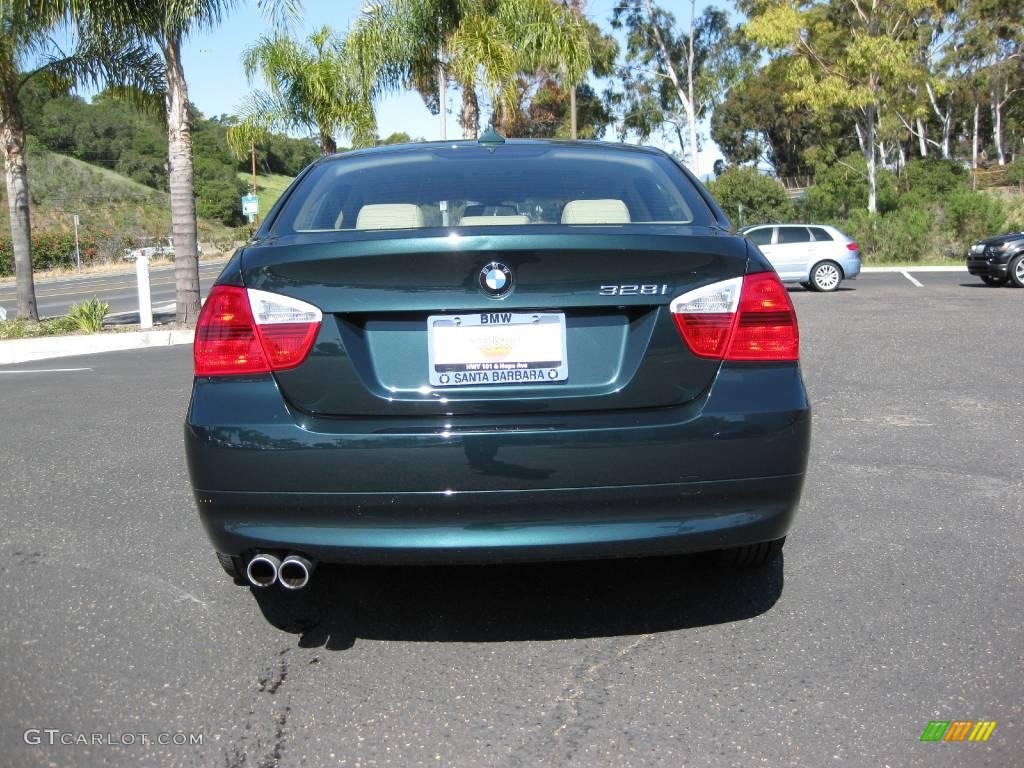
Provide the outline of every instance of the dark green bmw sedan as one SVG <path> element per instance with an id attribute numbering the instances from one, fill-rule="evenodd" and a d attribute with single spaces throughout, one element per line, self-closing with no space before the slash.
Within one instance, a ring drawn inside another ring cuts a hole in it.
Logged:
<path id="1" fill-rule="evenodd" d="M 426 143 L 350 152 L 316 161 L 296 178 L 253 237 L 227 264 L 202 309 L 194 342 L 195 380 L 184 432 L 188 464 L 201 519 L 225 570 L 257 587 L 302 588 L 318 563 L 418 563 L 497 562 L 636 556 L 715 550 L 726 563 L 761 566 L 779 554 L 801 494 L 810 439 L 810 412 L 799 366 L 797 320 L 789 296 L 763 255 L 733 229 L 710 195 L 688 171 L 659 150 L 597 143 L 508 140 L 489 132 L 480 142 Z"/>

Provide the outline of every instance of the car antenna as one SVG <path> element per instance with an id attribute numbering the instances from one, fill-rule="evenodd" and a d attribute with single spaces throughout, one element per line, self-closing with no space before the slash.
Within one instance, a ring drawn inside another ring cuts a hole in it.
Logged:
<path id="1" fill-rule="evenodd" d="M 497 146 L 504 144 L 506 140 L 504 136 L 497 132 L 492 124 L 478 139 L 478 144 L 487 147 L 492 153 Z"/>

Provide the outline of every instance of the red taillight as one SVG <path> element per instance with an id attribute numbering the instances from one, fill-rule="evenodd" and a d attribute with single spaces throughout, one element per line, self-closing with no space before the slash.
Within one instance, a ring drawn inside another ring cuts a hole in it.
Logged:
<path id="1" fill-rule="evenodd" d="M 735 315 L 730 313 L 689 314 L 679 313 L 672 315 L 677 327 L 690 349 L 696 356 L 721 359 L 731 334 Z"/>
<path id="2" fill-rule="evenodd" d="M 748 361 L 794 361 L 799 359 L 799 338 L 797 321 L 794 308 L 787 292 L 775 272 L 765 272 L 746 276 L 743 282 L 735 328 L 725 356 L 725 360 Z"/>
<path id="3" fill-rule="evenodd" d="M 773 271 L 720 282 L 694 290 L 675 299 L 671 305 L 674 321 L 682 337 L 694 355 L 706 358 L 740 361 L 796 361 L 799 357 L 799 343 L 796 316 L 787 292 Z"/>
<path id="4" fill-rule="evenodd" d="M 856 242 L 851 242 L 846 244 L 846 246 L 849 251 L 856 251 L 858 250 L 858 246 Z"/>
<path id="5" fill-rule="evenodd" d="M 291 298 L 234 286 L 214 286 L 199 315 L 194 346 L 195 376 L 254 374 L 295 367 L 305 359 L 316 336 L 322 316 L 317 308 Z"/>

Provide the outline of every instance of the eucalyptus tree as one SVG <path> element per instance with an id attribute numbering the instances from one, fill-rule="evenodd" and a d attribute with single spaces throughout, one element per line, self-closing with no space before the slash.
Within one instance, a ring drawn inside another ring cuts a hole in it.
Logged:
<path id="1" fill-rule="evenodd" d="M 669 125 L 678 138 L 682 151 L 689 153 L 691 171 L 700 173 L 698 127 L 734 84 L 751 71 L 755 57 L 751 55 L 750 46 L 729 22 L 728 13 L 713 7 L 707 7 L 698 15 L 695 0 L 689 0 L 689 23 L 684 27 L 671 12 L 649 0 L 624 0 L 613 8 L 612 27 L 626 31 L 627 56 L 618 73 L 623 88 L 610 94 L 622 107 L 623 116 L 619 134 L 634 133 L 644 140 L 659 127 Z M 684 127 L 689 135 L 683 139 Z"/>
<path id="2" fill-rule="evenodd" d="M 558 73 L 564 83 L 574 86 L 583 80 L 591 65 L 589 34 L 584 20 L 572 9 L 552 0 L 388 0 L 365 8 L 349 37 L 350 50 L 377 92 L 400 90 L 411 86 L 419 90 L 430 109 L 441 115 L 441 138 L 445 138 L 446 86 L 450 78 L 458 84 L 463 94 L 459 120 L 466 138 L 475 138 L 479 128 L 479 102 L 477 87 L 483 85 L 497 110 L 515 111 L 520 96 L 516 82 L 519 72 L 545 68 Z"/>
<path id="3" fill-rule="evenodd" d="M 321 154 L 331 154 L 337 150 L 336 136 L 340 133 L 348 134 L 354 147 L 372 145 L 376 137 L 376 126 L 370 90 L 365 87 L 344 47 L 344 40 L 325 25 L 311 34 L 302 42 L 281 34 L 262 37 L 243 53 L 243 67 L 250 82 L 259 73 L 267 85 L 267 90 L 254 91 L 242 104 L 239 111 L 240 122 L 227 130 L 227 140 L 239 158 L 248 153 L 252 142 L 265 138 L 269 131 L 308 130 L 317 137 Z"/>
<path id="4" fill-rule="evenodd" d="M 17 309 L 19 317 L 38 321 L 31 257 L 31 224 L 25 125 L 22 100 L 26 84 L 31 80 L 47 81 L 57 89 L 80 84 L 113 86 L 128 94 L 139 95 L 159 88 L 161 80 L 156 60 L 147 50 L 118 33 L 118 23 L 132 10 L 130 2 L 47 2 L 43 0 L 0 0 L 0 150 L 3 154 L 16 278 Z M 72 11 L 88 8 L 106 14 L 102 20 L 73 22 Z M 71 44 L 66 51 L 53 39 L 56 31 L 70 32 Z"/>
<path id="5" fill-rule="evenodd" d="M 905 91 L 907 84 L 920 80 L 917 31 L 921 21 L 937 17 L 940 12 L 939 0 L 890 0 L 884 3 L 862 3 L 857 0 L 812 0 L 796 5 L 787 0 L 752 0 L 746 32 L 751 38 L 776 53 L 789 54 L 786 76 L 796 87 L 790 96 L 789 106 L 805 105 L 819 111 L 830 111 L 840 107 L 854 112 L 858 140 L 865 161 L 869 213 L 877 213 L 878 128 L 881 110 L 893 93 Z"/>

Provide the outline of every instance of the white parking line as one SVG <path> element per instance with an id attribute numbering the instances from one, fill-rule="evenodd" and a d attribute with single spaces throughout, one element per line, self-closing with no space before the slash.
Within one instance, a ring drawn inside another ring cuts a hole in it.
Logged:
<path id="1" fill-rule="evenodd" d="M 93 368 L 69 368 L 47 369 L 35 369 L 13 370 L 0 370 L 0 375 L 5 374 L 23 374 L 46 373 L 63 373 L 70 372 L 93 371 Z"/>
<path id="2" fill-rule="evenodd" d="M 925 286 L 915 278 L 906 270 L 901 270 L 901 274 L 914 285 L 920 288 Z"/>

